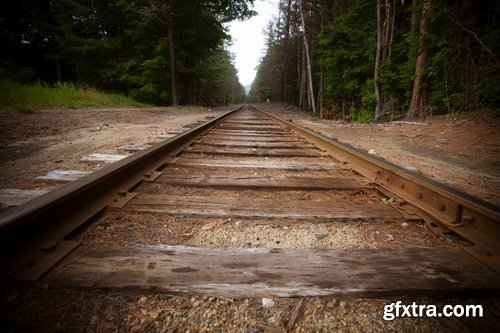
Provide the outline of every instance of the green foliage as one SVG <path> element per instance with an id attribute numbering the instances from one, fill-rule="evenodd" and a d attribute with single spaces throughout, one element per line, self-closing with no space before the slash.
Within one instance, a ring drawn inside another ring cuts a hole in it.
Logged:
<path id="1" fill-rule="evenodd" d="M 367 123 L 373 120 L 373 111 L 361 108 L 357 108 L 353 106 L 349 108 L 349 113 L 348 118 L 349 120 L 356 121 L 362 123 Z"/>
<path id="2" fill-rule="evenodd" d="M 421 67 L 422 85 L 428 97 L 427 106 L 433 113 L 458 112 L 485 107 L 495 110 L 500 109 L 500 30 L 498 24 L 500 9 L 496 0 L 474 1 L 451 1 L 433 0 L 433 12 L 430 18 L 430 32 L 422 39 L 419 30 L 423 10 L 422 1 L 395 1 L 394 29 L 390 51 L 386 48 L 385 59 L 381 64 L 379 80 L 382 92 L 381 105 L 384 116 L 381 120 L 399 118 L 407 114 L 412 98 L 417 59 L 423 49 L 428 51 L 428 59 Z M 318 95 L 321 85 L 323 107 L 329 110 L 348 110 L 349 119 L 363 122 L 372 121 L 375 107 L 374 80 L 374 69 L 377 35 L 376 2 L 334 0 L 321 2 L 304 1 L 307 31 L 312 31 L 311 54 L 314 62 L 312 66 L 315 94 Z M 268 98 L 275 100 L 281 98 L 284 84 L 289 92 L 285 102 L 297 104 L 302 83 L 303 65 L 302 27 L 298 23 L 298 7 L 292 4 L 290 15 L 291 27 L 288 48 L 289 67 L 288 82 L 283 83 L 283 62 L 287 49 L 283 32 L 289 15 L 285 0 L 281 9 L 281 20 L 272 23 L 266 32 L 268 44 L 267 51 L 260 63 L 250 96 L 259 102 Z M 416 13 L 416 21 L 412 22 L 412 15 Z M 388 27 L 385 19 L 382 27 Z"/>
<path id="3" fill-rule="evenodd" d="M 408 33 L 396 35 L 396 40 L 392 47 L 392 57 L 390 62 L 383 63 L 381 69 L 381 81 L 382 91 L 384 95 L 384 101 L 390 101 L 391 110 L 386 109 L 383 111 L 399 114 L 405 114 L 411 100 L 413 90 L 413 86 L 415 78 L 415 60 L 418 54 L 418 33 L 406 32 Z"/>
<path id="4" fill-rule="evenodd" d="M 168 51 L 168 43 L 166 38 L 159 38 L 153 52 L 151 54 L 151 58 L 141 57 L 144 59 L 132 59 L 122 63 L 118 68 L 120 75 L 118 81 L 126 86 L 128 94 L 135 99 L 146 103 L 159 104 L 166 104 L 169 96 L 168 91 L 168 86 L 167 63 L 165 57 Z"/>
<path id="5" fill-rule="evenodd" d="M 215 105 L 242 101 L 246 98 L 234 68 L 232 56 L 224 50 L 229 38 L 223 24 L 232 20 L 249 18 L 255 14 L 251 9 L 254 0 L 191 1 L 179 0 L 160 1 L 154 0 L 95 0 L 21 1 L 5 0 L 0 11 L 0 77 L 22 82 L 77 82 L 106 91 L 120 92 L 146 103 L 172 104 L 170 66 L 175 68 L 177 103 Z M 434 112 L 456 112 L 483 107 L 499 110 L 500 106 L 499 26 L 500 8 L 497 0 L 471 1 L 455 1 L 433 0 L 434 9 L 429 35 L 421 42 L 417 21 L 411 24 L 412 13 L 422 14 L 421 0 L 415 8 L 412 1 L 395 1 L 395 25 L 390 57 L 382 64 L 380 75 L 383 112 L 392 116 L 406 114 L 412 97 L 416 60 L 422 47 L 428 48 L 430 56 L 422 71 L 429 98 L 428 105 Z M 362 0 L 332 0 L 328 1 L 304 1 L 307 31 L 311 49 L 313 78 L 316 97 L 322 77 L 323 107 L 350 111 L 350 119 L 365 121 L 373 118 L 374 98 L 373 80 L 376 43 L 376 3 Z M 282 100 L 286 92 L 286 102 L 298 104 L 303 80 L 303 29 L 300 25 L 297 1 L 292 1 L 289 15 L 286 2 L 282 0 L 280 20 L 270 23 L 266 31 L 267 51 L 262 58 L 250 94 L 253 101 Z M 289 39 L 284 34 L 286 21 L 290 22 Z M 170 45 L 175 56 L 175 64 L 170 63 Z M 168 31 L 173 32 L 173 38 L 168 37 Z M 19 108 L 28 112 L 33 108 Z"/>
<path id="6" fill-rule="evenodd" d="M 374 85 L 374 81 L 375 80 L 371 79 L 366 81 L 361 89 L 360 88 L 361 94 L 361 103 L 362 107 L 360 112 L 358 116 L 358 121 L 364 123 L 369 122 L 373 119 L 376 101 L 375 96 L 373 90 Z"/>
<path id="7" fill-rule="evenodd" d="M 49 86 L 39 82 L 32 84 L 22 84 L 6 80 L 0 80 L 0 105 L 18 112 L 29 113 L 33 113 L 43 108 L 60 107 L 75 108 L 79 107 L 123 105 L 128 106 L 147 106 L 124 96 L 113 94 L 105 94 L 99 91 L 89 87 L 78 87 L 70 83 L 59 83 L 54 86 Z"/>
<path id="8" fill-rule="evenodd" d="M 237 19 L 246 19 L 256 14 L 250 7 L 254 0 L 225 0 L 221 1 L 183 0 L 158 1 L 154 0 L 116 0 L 104 1 L 98 0 L 18 1 L 6 0 L 0 15 L 0 35 L 3 49 L 0 53 L 0 76 L 23 82 L 32 82 L 39 79 L 46 82 L 70 81 L 88 85 L 105 91 L 120 92 L 146 103 L 167 104 L 172 103 L 169 46 L 173 45 L 175 57 L 176 89 L 179 103 L 218 104 L 241 100 L 242 94 L 230 56 L 219 56 L 224 44 L 229 38 L 222 23 Z M 170 27 L 174 37 L 169 40 L 168 33 Z M 222 68 L 222 73 L 214 72 Z"/>
<path id="9" fill-rule="evenodd" d="M 323 33 L 318 34 L 317 39 L 323 50 L 323 58 L 325 74 L 325 83 L 324 100 L 327 105 L 334 105 L 342 101 L 346 101 L 352 104 L 353 110 L 364 110 L 351 113 L 351 119 L 357 119 L 361 113 L 364 118 L 369 118 L 367 108 L 374 106 L 373 74 L 373 60 L 375 52 L 375 21 L 370 12 L 373 8 L 369 6 L 363 1 L 354 1 L 345 11 L 341 11 L 324 28 Z M 371 84 L 370 89 L 365 88 Z"/>

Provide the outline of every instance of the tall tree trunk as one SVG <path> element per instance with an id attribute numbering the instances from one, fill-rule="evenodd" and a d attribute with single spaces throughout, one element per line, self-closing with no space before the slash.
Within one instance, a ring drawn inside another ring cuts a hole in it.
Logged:
<path id="1" fill-rule="evenodd" d="M 374 69 L 374 85 L 376 101 L 374 121 L 380 121 L 384 113 L 383 107 L 384 101 L 380 79 L 380 70 L 383 63 L 390 62 L 391 53 L 393 38 L 395 11 L 395 0 L 385 0 L 384 11 L 382 9 L 382 0 L 377 0 L 376 6 L 377 8 L 377 41 L 375 62 Z"/>
<path id="2" fill-rule="evenodd" d="M 319 109 L 319 115 L 320 119 L 323 119 L 323 95 L 324 75 L 323 56 L 323 54 L 321 54 L 320 63 L 320 78 L 318 95 L 319 95 L 318 99 Z"/>
<path id="3" fill-rule="evenodd" d="M 393 37 L 394 33 L 395 9 L 395 0 L 385 0 L 385 18 L 383 28 L 383 46 L 384 44 L 382 61 L 390 61 L 392 50 Z"/>
<path id="4" fill-rule="evenodd" d="M 374 69 L 374 85 L 376 101 L 374 121 L 379 121 L 383 115 L 382 106 L 382 94 L 380 82 L 380 68 L 382 60 L 383 50 L 383 34 L 382 5 L 381 0 L 377 0 L 376 6 L 377 12 L 377 38 L 376 53 Z"/>
<path id="5" fill-rule="evenodd" d="M 429 88 L 426 81 L 425 74 L 425 67 L 428 61 L 431 52 L 430 47 L 428 44 L 428 36 L 430 32 L 431 17 L 433 10 L 432 0 L 424 0 L 420 29 L 419 44 L 420 51 L 416 61 L 415 78 L 412 96 L 409 109 L 406 118 L 412 120 L 421 119 L 426 117 L 428 112 L 428 102 Z"/>
<path id="6" fill-rule="evenodd" d="M 324 77 L 324 73 L 323 52 L 324 54 L 323 46 L 321 46 L 320 51 L 320 78 L 318 96 L 319 111 L 319 115 L 320 119 L 323 119 L 323 95 Z M 322 35 L 324 31 L 324 11 L 325 5 L 324 0 L 321 0 L 320 24 L 320 30 Z"/>
<path id="7" fill-rule="evenodd" d="M 305 53 L 305 49 L 303 46 L 302 50 L 302 54 L 301 61 L 302 66 L 300 72 L 300 83 L 301 81 L 300 87 L 299 102 L 299 106 L 300 108 L 304 108 L 304 98 L 306 94 L 307 86 L 307 74 L 306 66 L 307 68 L 306 61 Z"/>
<path id="8" fill-rule="evenodd" d="M 222 105 L 226 105 L 227 103 L 227 83 L 230 79 L 227 74 L 225 75 L 224 76 L 224 83 L 223 96 Z"/>
<path id="9" fill-rule="evenodd" d="M 174 37 L 173 28 L 171 24 L 170 23 L 168 27 L 169 49 L 170 70 L 171 82 L 171 99 L 172 105 L 176 105 L 178 104 L 176 91 L 176 80 L 175 63 L 174 42 Z"/>
<path id="10" fill-rule="evenodd" d="M 287 98 L 288 74 L 289 68 L 288 70 L 289 64 L 289 47 L 290 25 L 291 4 L 291 0 L 288 0 L 287 8 L 286 23 L 285 31 L 284 48 L 284 56 L 283 79 L 283 95 L 282 100 L 287 103 Z"/>
<path id="11" fill-rule="evenodd" d="M 309 48 L 307 39 L 305 23 L 304 16 L 302 1 L 303 0 L 299 0 L 299 11 L 300 13 L 303 30 L 303 36 L 305 52 L 306 56 L 307 68 L 308 83 L 310 100 L 313 113 L 314 114 L 316 114 L 316 109 L 315 105 L 313 85 L 312 78 L 311 63 L 310 59 Z"/>
<path id="12" fill-rule="evenodd" d="M 411 15 L 411 32 L 414 33 L 417 31 L 418 25 L 418 10 L 417 8 L 418 0 L 412 0 Z"/>

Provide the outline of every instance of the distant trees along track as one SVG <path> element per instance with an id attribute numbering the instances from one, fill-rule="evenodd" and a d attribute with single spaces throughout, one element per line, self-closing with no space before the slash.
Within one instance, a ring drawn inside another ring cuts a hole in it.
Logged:
<path id="1" fill-rule="evenodd" d="M 173 292 L 196 292 L 235 296 L 254 296 L 260 292 L 283 296 L 340 294 L 381 295 L 442 292 L 455 295 L 484 292 L 489 295 L 498 293 L 500 285 L 500 219 L 499 208 L 459 192 L 347 145 L 323 136 L 247 105 L 225 113 L 196 127 L 117 162 L 22 205 L 0 212 L 0 242 L 2 249 L 2 279 L 12 282 L 45 281 L 54 286 L 116 288 L 159 288 Z M 453 231 L 474 245 L 461 248 L 357 249 L 297 249 L 205 248 L 165 245 L 144 245 L 124 246 L 109 244 L 90 249 L 69 236 L 104 209 L 129 214 L 213 217 L 232 219 L 261 219 L 318 223 L 341 223 L 345 221 L 385 221 L 399 223 L 404 220 L 423 219 L 432 229 Z M 301 200 L 286 195 L 287 191 L 328 191 L 339 197 L 334 200 Z M 209 189 L 250 191 L 245 199 L 211 195 Z M 385 203 L 362 194 L 373 189 L 396 199 Z M 199 193 L 184 195 L 165 190 L 165 186 L 201 189 Z M 259 198 L 258 190 L 276 194 L 275 199 Z"/>

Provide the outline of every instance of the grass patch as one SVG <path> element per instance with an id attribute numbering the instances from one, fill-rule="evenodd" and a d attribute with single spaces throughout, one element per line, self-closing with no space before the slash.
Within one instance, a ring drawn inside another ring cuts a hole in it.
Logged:
<path id="1" fill-rule="evenodd" d="M 319 116 L 315 115 L 312 115 L 308 117 L 308 120 L 311 121 L 318 121 L 320 119 Z"/>
<path id="2" fill-rule="evenodd" d="M 0 105 L 17 112 L 28 113 L 33 113 L 45 108 L 53 108 L 57 107 L 70 108 L 107 106 L 129 106 L 144 107 L 148 105 L 136 101 L 123 95 L 104 93 L 90 87 L 83 87 L 77 86 L 71 83 L 59 83 L 53 86 L 46 85 L 40 82 L 28 85 L 6 80 L 0 80 Z"/>

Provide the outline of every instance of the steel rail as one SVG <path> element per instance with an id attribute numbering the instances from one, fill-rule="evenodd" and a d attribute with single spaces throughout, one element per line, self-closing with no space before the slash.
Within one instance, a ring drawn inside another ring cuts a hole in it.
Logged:
<path id="1" fill-rule="evenodd" d="M 129 189 L 141 182 L 155 177 L 155 170 L 173 159 L 188 146 L 227 116 L 244 106 L 240 106 L 183 133 L 161 142 L 101 169 L 91 174 L 23 204 L 0 213 L 0 248 L 2 252 L 0 263 L 0 280 L 4 280 L 13 274 L 20 280 L 36 280 L 78 245 L 75 243 L 65 241 L 64 238 L 113 202 L 118 202 L 130 199 Z"/>
<path id="2" fill-rule="evenodd" d="M 432 217 L 435 221 L 458 234 L 474 244 L 473 246 L 463 248 L 492 269 L 500 273 L 500 207 L 476 198 L 387 161 L 379 157 L 368 154 L 364 151 L 325 136 L 252 106 L 255 109 L 265 114 L 279 123 L 328 153 L 336 159 L 348 165 L 355 171 L 413 205 Z"/>

